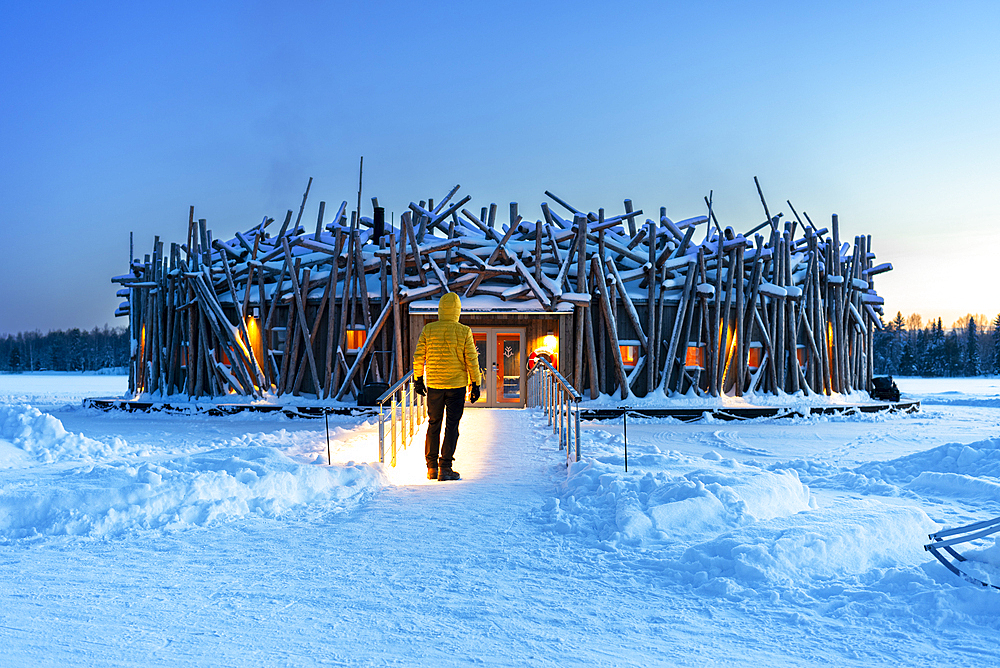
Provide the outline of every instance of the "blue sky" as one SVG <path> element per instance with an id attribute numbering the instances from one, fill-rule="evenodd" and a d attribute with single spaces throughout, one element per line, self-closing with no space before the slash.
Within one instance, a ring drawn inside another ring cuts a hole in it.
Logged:
<path id="1" fill-rule="evenodd" d="M 764 219 L 752 178 L 759 177 L 771 209 L 788 212 L 787 199 L 819 224 L 838 212 L 845 235 L 872 234 L 874 251 L 897 268 L 877 281 L 888 311 L 942 316 L 947 324 L 965 313 L 1000 314 L 1000 290 L 994 289 L 1000 203 L 1000 4 L 983 2 L 689 3 L 448 2 L 118 3 L 3 2 L 0 47 L 0 236 L 6 257 L 0 264 L 0 333 L 115 324 L 116 288 L 109 279 L 127 268 L 129 231 L 135 232 L 136 254 L 149 252 L 154 238 L 183 242 L 189 204 L 221 238 L 297 206 L 309 176 L 315 178 L 305 220 L 324 199 L 330 207 L 356 201 L 358 157 L 365 156 L 364 205 L 369 216 L 371 195 L 397 216 L 410 201 L 442 196 L 456 184 L 473 197 L 471 208 L 519 201 L 523 216 L 537 218 L 548 189 L 582 209 L 620 211 L 626 197 L 649 213 L 664 205 L 674 220 L 701 214 L 710 189 L 720 221 L 742 231 Z"/>

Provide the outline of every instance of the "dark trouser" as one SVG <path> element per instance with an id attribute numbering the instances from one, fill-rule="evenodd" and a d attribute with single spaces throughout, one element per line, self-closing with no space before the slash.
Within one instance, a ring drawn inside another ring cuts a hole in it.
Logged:
<path id="1" fill-rule="evenodd" d="M 425 457 L 428 468 L 451 468 L 459 434 L 458 426 L 464 410 L 466 387 L 451 389 L 439 389 L 427 388 L 428 424 L 425 445 Z M 442 422 L 446 410 L 444 438 L 440 448 L 440 460 L 439 456 L 439 446 Z"/>

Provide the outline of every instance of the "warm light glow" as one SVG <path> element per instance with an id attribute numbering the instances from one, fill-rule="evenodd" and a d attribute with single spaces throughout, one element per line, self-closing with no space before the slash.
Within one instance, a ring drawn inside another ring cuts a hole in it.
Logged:
<path id="1" fill-rule="evenodd" d="M 804 369 L 807 365 L 808 361 L 808 357 L 806 347 L 803 345 L 797 345 L 796 355 L 799 366 Z"/>
<path id="2" fill-rule="evenodd" d="M 621 345 L 620 349 L 623 365 L 627 368 L 634 368 L 638 361 L 639 351 L 639 347 L 632 345 Z"/>
<path id="3" fill-rule="evenodd" d="M 362 329 L 349 329 L 346 333 L 346 343 L 348 352 L 358 352 L 363 346 L 367 337 L 367 331 Z"/>
<path id="4" fill-rule="evenodd" d="M 550 333 L 543 337 L 542 343 L 542 347 L 546 348 L 554 352 L 558 349 L 558 338 L 551 333 Z"/>
<path id="5" fill-rule="evenodd" d="M 748 367 L 752 369 L 759 369 L 762 359 L 762 347 L 759 345 L 752 345 L 748 350 Z"/>
<path id="6" fill-rule="evenodd" d="M 254 356 L 259 366 L 263 367 L 263 346 L 262 333 L 259 324 L 258 319 L 252 316 L 248 316 L 246 322 L 247 332 L 249 336 L 251 348 Z"/>
<path id="7" fill-rule="evenodd" d="M 697 345 L 688 345 L 686 351 L 685 366 L 691 368 L 695 367 L 704 368 L 705 366 L 705 350 L 703 346 Z"/>
<path id="8" fill-rule="evenodd" d="M 727 349 L 723 373 L 723 383 L 728 375 L 730 365 L 735 355 L 736 345 L 735 327 L 731 326 L 727 334 Z"/>
<path id="9" fill-rule="evenodd" d="M 437 481 L 431 481 L 426 478 L 426 466 L 424 458 L 423 447 L 426 431 L 426 420 L 416 428 L 407 448 L 398 447 L 395 468 L 391 464 L 391 437 L 389 431 L 391 423 L 387 420 L 386 424 L 385 455 L 383 470 L 392 485 L 437 485 Z M 376 423 L 364 431 L 335 434 L 331 434 L 331 457 L 333 465 L 345 465 L 353 463 L 363 463 L 378 464 L 378 428 Z M 317 462 L 328 463 L 325 435 L 321 428 L 315 443 Z"/>
<path id="10" fill-rule="evenodd" d="M 146 328 L 144 323 L 141 328 L 140 339 L 140 353 L 139 358 L 141 367 L 144 367 L 145 363 Z M 137 385 L 136 389 L 140 392 L 144 391 L 145 387 L 143 382 L 145 374 L 143 372 L 141 368 L 139 372 L 136 376 Z"/>
<path id="11" fill-rule="evenodd" d="M 828 321 L 827 334 L 827 343 L 828 361 L 829 359 L 832 367 L 832 361 L 834 357 L 833 352 L 833 331 L 832 322 Z"/>

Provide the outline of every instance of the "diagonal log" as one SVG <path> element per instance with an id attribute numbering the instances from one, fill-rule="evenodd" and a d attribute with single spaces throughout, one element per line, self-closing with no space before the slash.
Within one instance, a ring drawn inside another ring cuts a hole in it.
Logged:
<path id="1" fill-rule="evenodd" d="M 310 330 L 306 321 L 304 299 L 301 293 L 296 272 L 292 272 L 291 276 L 293 288 L 293 294 L 297 305 L 298 323 L 305 341 L 305 349 L 316 394 L 320 397 L 322 385 L 319 380 L 311 339 L 309 334 Z M 283 236 L 281 240 L 285 255 L 286 264 L 292 264 L 292 258 L 287 239 Z"/>

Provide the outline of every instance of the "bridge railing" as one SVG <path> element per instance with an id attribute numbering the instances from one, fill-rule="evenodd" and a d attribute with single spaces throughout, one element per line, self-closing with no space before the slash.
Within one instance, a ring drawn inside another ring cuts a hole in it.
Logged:
<path id="1" fill-rule="evenodd" d="M 386 463 L 386 427 L 389 426 L 390 465 L 395 467 L 397 454 L 400 448 L 405 449 L 412 440 L 416 429 L 427 418 L 427 406 L 426 397 L 416 393 L 414 386 L 415 378 L 411 370 L 377 399 L 379 428 L 379 463 Z"/>
<path id="2" fill-rule="evenodd" d="M 541 407 L 553 429 L 553 433 L 558 433 L 560 450 L 565 449 L 567 465 L 580 459 L 580 404 L 582 396 L 546 359 L 539 357 L 528 375 L 528 407 Z"/>

